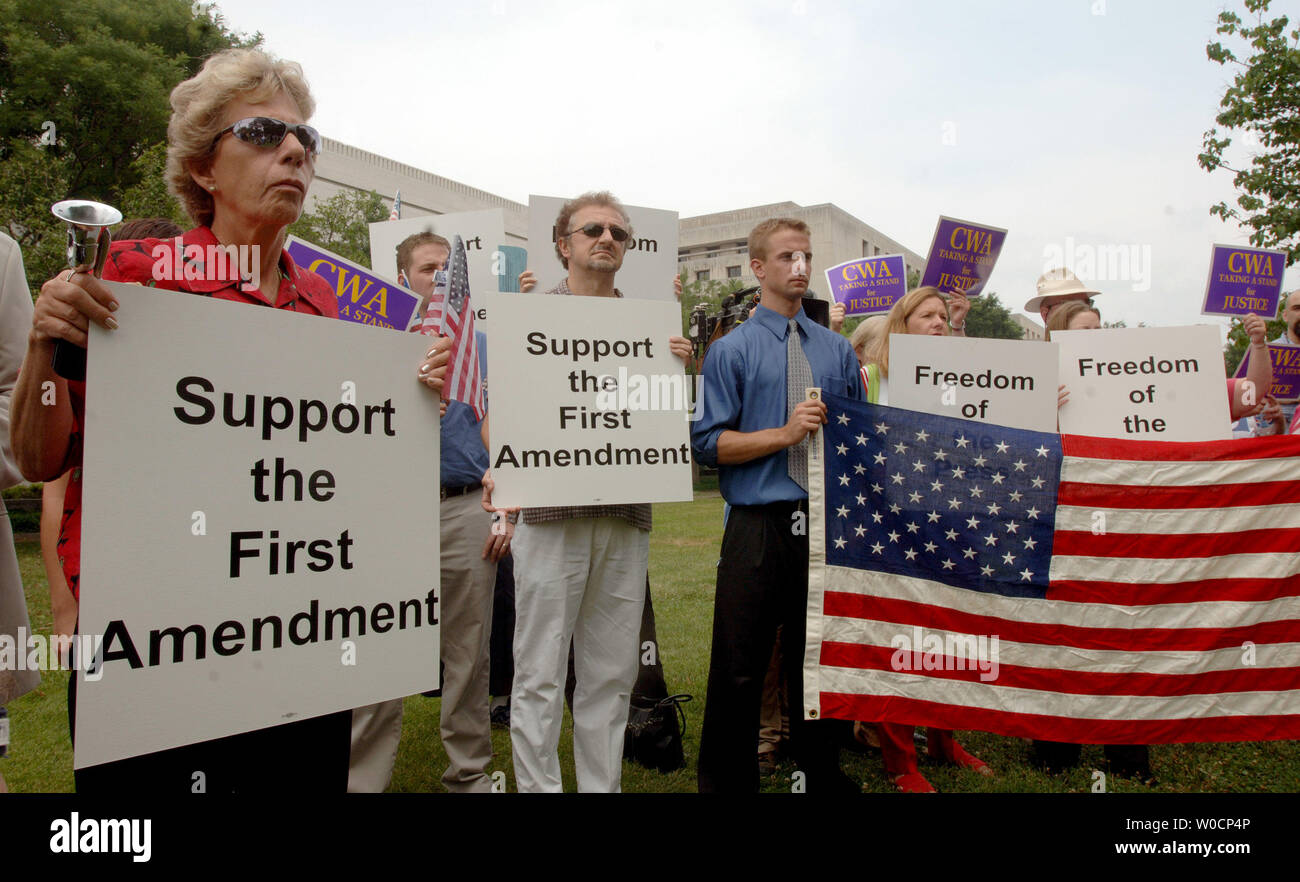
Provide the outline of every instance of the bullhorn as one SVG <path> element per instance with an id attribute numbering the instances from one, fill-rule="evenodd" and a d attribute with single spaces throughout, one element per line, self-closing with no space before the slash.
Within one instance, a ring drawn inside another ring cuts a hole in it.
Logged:
<path id="1" fill-rule="evenodd" d="M 102 274 L 112 240 L 108 227 L 121 222 L 122 212 L 106 204 L 87 200 L 71 199 L 58 202 L 51 207 L 52 214 L 67 224 L 67 266 L 77 272 L 89 272 L 98 279 Z M 86 350 L 63 340 L 58 340 L 52 365 L 56 373 L 66 379 L 80 381 L 85 379 L 86 365 Z"/>

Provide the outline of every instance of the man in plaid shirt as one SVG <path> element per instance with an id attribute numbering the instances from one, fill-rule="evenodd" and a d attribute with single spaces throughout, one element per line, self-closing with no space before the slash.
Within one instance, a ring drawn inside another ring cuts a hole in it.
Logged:
<path id="1" fill-rule="evenodd" d="M 514 542 L 516 588 L 515 673 L 511 703 L 511 737 L 519 792 L 561 792 L 562 786 L 557 750 L 561 726 L 568 648 L 573 638 L 576 682 L 573 699 L 574 749 L 578 789 L 583 792 L 618 792 L 621 786 L 622 750 L 631 690 L 637 674 L 637 643 L 646 589 L 651 511 L 650 504 L 526 508 Z M 556 223 L 556 251 L 569 276 L 546 294 L 611 297 L 623 296 L 614 286 L 615 275 L 622 264 L 631 230 L 628 214 L 611 194 L 588 193 L 563 205 Z M 672 352 L 685 361 L 692 349 L 687 339 L 674 335 L 668 343 Z"/>

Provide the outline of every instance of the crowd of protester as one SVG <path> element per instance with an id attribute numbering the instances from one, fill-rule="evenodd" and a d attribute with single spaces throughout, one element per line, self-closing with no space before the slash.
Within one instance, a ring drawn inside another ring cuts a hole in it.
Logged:
<path id="1" fill-rule="evenodd" d="M 758 305 L 744 322 L 712 345 L 702 365 L 705 396 L 691 434 L 696 460 L 716 469 L 728 510 L 717 576 L 708 688 L 698 766 L 700 791 L 753 792 L 780 745 L 807 774 L 809 792 L 858 792 L 838 763 L 845 723 L 803 719 L 803 677 L 809 539 L 789 529 L 792 515 L 808 512 L 807 440 L 826 420 L 825 404 L 803 399 L 806 386 L 888 405 L 891 335 L 963 335 L 970 302 L 964 295 L 922 286 L 899 298 L 888 314 L 868 317 L 847 338 L 838 332 L 844 310 L 833 311 L 830 329 L 810 320 L 804 310 L 812 254 L 809 228 L 797 219 L 775 218 L 756 225 L 748 239 L 750 265 L 761 287 Z M 567 506 L 492 513 L 488 422 L 463 403 L 443 401 L 441 475 L 442 686 L 440 732 L 449 762 L 441 780 L 449 792 L 490 790 L 491 724 L 509 725 L 517 787 L 522 791 L 562 790 L 557 749 L 566 690 L 572 707 L 578 789 L 613 793 L 621 787 L 623 743 L 641 636 L 654 628 L 648 581 L 650 505 Z M 339 318 L 338 298 L 323 279 L 295 264 L 284 247 L 286 231 L 302 212 L 322 139 L 308 123 L 315 105 L 300 67 L 253 50 L 229 50 L 214 57 L 172 92 L 166 182 L 195 222 L 191 229 L 139 225 L 118 230 L 102 276 L 295 313 Z M 85 381 L 65 379 L 51 367 L 56 344 L 87 345 L 89 324 L 115 329 L 118 302 L 93 274 L 69 268 L 45 282 L 33 306 L 15 244 L 0 235 L 0 425 L 2 482 L 45 481 L 42 543 L 56 634 L 75 634 L 80 586 L 81 503 Z M 382 791 L 389 785 L 402 729 L 401 699 L 76 770 L 80 792 L 189 792 L 193 769 L 205 769 L 208 793 Z M 549 295 L 622 297 L 615 283 L 632 232 L 626 209 L 608 193 L 589 193 L 567 203 L 556 220 L 556 252 L 568 275 Z M 1244 323 L 1252 354 L 1246 379 L 1226 382 L 1233 420 L 1260 415 L 1258 433 L 1287 431 L 1287 416 L 1269 393 L 1271 366 L 1263 319 L 1250 315 Z M 1093 291 L 1064 267 L 1044 273 L 1025 311 L 1041 315 L 1047 334 L 1102 327 Z M 864 719 L 853 727 L 852 741 L 880 754 L 885 771 L 900 792 L 934 791 L 918 768 L 917 732 L 898 723 Z M 156 279 L 151 271 L 157 249 L 219 244 L 257 248 L 260 285 L 251 286 L 236 263 L 206 267 L 202 279 Z M 451 255 L 451 243 L 434 234 L 416 234 L 397 249 L 402 282 L 427 299 Z M 28 627 L 10 536 L 0 534 L 0 635 Z M 931 728 L 923 740 L 931 757 L 985 776 L 995 772 L 958 743 L 952 732 Z M 441 398 L 451 340 L 433 336 L 411 378 Z M 1106 746 L 1112 769 L 1148 782 L 1153 778 L 1145 745 Z M 1039 741 L 1033 745 L 1034 761 L 1051 770 L 1077 763 L 1080 746 Z M 0 670 L 0 708 L 35 686 L 34 678 Z M 1286 334 L 1273 343 L 1300 344 L 1300 291 L 1285 301 Z M 683 363 L 692 356 L 689 342 L 676 335 L 665 343 Z M 76 676 L 68 683 L 69 732 L 75 734 Z M 230 339 L 229 359 L 251 357 Z"/>

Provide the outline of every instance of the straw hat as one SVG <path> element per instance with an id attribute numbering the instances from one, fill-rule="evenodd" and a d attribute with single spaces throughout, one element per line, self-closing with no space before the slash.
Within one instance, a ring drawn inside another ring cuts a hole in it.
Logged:
<path id="1" fill-rule="evenodd" d="M 1025 313 L 1034 314 L 1039 313 L 1043 302 L 1049 298 L 1079 296 L 1090 298 L 1101 293 L 1085 286 L 1068 268 L 1054 268 L 1043 274 L 1037 281 L 1037 295 L 1029 300 L 1024 307 Z"/>

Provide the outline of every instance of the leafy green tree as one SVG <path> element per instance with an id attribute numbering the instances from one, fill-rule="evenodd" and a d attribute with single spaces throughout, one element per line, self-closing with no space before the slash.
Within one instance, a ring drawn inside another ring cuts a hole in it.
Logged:
<path id="1" fill-rule="evenodd" d="M 868 316 L 863 315 L 847 317 L 841 329 L 841 334 L 846 337 L 851 337 L 854 331 Z"/>
<path id="2" fill-rule="evenodd" d="M 43 148 L 24 141 L 16 141 L 0 164 L 0 225 L 22 248 L 28 283 L 34 295 L 39 293 L 39 286 L 66 265 L 65 249 L 66 235 L 57 219 L 50 212 L 50 205 L 67 197 L 69 174 L 68 164 L 63 158 L 47 154 Z"/>
<path id="3" fill-rule="evenodd" d="M 193 222 L 169 190 L 164 176 L 167 147 L 166 143 L 160 142 L 146 149 L 132 165 L 132 171 L 138 182 L 124 190 L 118 205 L 125 219 L 166 217 L 184 228 L 188 228 Z"/>
<path id="4" fill-rule="evenodd" d="M 746 287 L 741 281 L 736 279 L 718 280 L 686 281 L 686 273 L 683 269 L 679 276 L 682 286 L 682 294 L 680 300 L 683 336 L 694 341 L 691 326 L 691 316 L 697 306 L 702 306 L 706 316 L 716 316 L 719 312 L 723 298 Z M 688 373 L 694 373 L 695 365 L 688 365 Z"/>
<path id="5" fill-rule="evenodd" d="M 984 338 L 1023 339 L 1023 328 L 1015 322 L 1008 308 L 1001 304 L 996 293 L 991 292 L 971 299 L 971 308 L 966 318 L 966 336 Z"/>
<path id="6" fill-rule="evenodd" d="M 311 210 L 304 213 L 288 230 L 291 234 L 335 253 L 370 269 L 369 224 L 386 220 L 391 215 L 380 194 L 374 191 L 343 190 L 328 199 L 316 202 Z"/>
<path id="7" fill-rule="evenodd" d="M 710 314 L 716 312 L 724 297 L 745 287 L 738 279 L 718 280 L 708 280 L 687 282 L 683 271 L 681 305 L 684 324 L 688 322 L 691 313 L 697 305 L 703 304 Z"/>
<path id="8" fill-rule="evenodd" d="M 213 5 L 192 4 L 185 0 L 0 0 L 0 161 L 5 186 L 0 186 L 0 221 L 23 245 L 29 280 L 35 286 L 49 276 L 49 255 L 62 250 L 63 228 L 48 212 L 49 203 L 66 198 L 87 198 L 119 205 L 125 192 L 141 183 L 141 167 L 136 164 L 150 147 L 165 141 L 171 88 L 196 73 L 208 55 L 228 47 L 259 45 L 261 34 L 248 37 L 231 32 Z"/>
<path id="9" fill-rule="evenodd" d="M 1253 231 L 1249 240 L 1256 246 L 1282 249 L 1289 253 L 1288 265 L 1300 259 L 1300 54 L 1300 25 L 1289 30 L 1286 15 L 1266 20 L 1270 0 L 1243 0 L 1245 8 L 1253 17 L 1253 24 L 1244 23 L 1234 11 L 1220 12 L 1217 34 L 1239 38 L 1249 47 L 1250 55 L 1243 62 L 1232 49 L 1217 41 L 1206 45 L 1207 57 L 1220 65 L 1235 64 L 1238 72 L 1221 100 L 1215 126 L 1204 134 L 1204 150 L 1197 159 L 1209 173 L 1221 168 L 1231 171 L 1238 194 L 1236 208 L 1222 202 L 1209 209 L 1213 215 L 1238 221 Z M 1248 166 L 1234 170 L 1225 163 L 1224 154 L 1233 141 L 1232 131 L 1240 131 L 1252 152 Z M 1226 130 L 1221 138 L 1218 125 Z"/>

